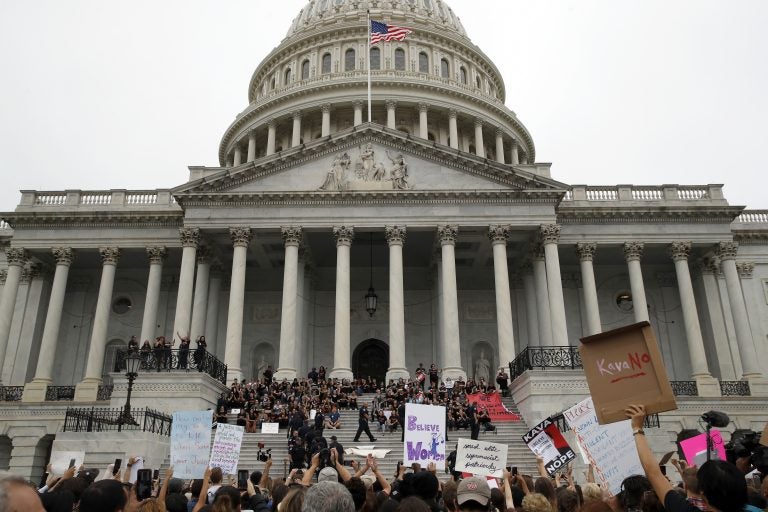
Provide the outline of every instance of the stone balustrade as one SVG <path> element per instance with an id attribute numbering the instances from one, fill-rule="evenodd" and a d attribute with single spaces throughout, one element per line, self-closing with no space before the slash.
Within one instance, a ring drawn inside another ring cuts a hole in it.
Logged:
<path id="1" fill-rule="evenodd" d="M 575 206 L 579 203 L 615 203 L 640 204 L 652 202 L 705 202 L 715 205 L 726 205 L 727 203 L 723 195 L 722 185 L 671 185 L 649 186 L 621 185 L 595 186 L 578 185 L 574 186 L 566 194 L 563 200 L 564 204 L 571 203 Z M 768 219 L 768 211 L 764 217 Z"/>
<path id="2" fill-rule="evenodd" d="M 741 214 L 737 218 L 735 222 L 739 223 L 748 224 L 768 224 L 768 210 L 743 210 Z"/>
<path id="3" fill-rule="evenodd" d="M 124 208 L 145 208 L 178 210 L 179 208 L 169 189 L 145 190 L 131 190 L 113 189 L 100 191 L 69 190 L 61 191 L 38 191 L 26 190 L 22 191 L 22 197 L 19 206 L 20 210 L 52 207 L 61 208 L 100 208 L 109 207 L 109 209 Z M 9 227 L 5 221 L 0 221 L 0 229 Z"/>

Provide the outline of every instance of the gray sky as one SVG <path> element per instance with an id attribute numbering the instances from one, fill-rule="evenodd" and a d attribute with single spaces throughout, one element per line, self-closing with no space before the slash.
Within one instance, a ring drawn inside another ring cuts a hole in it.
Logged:
<path id="1" fill-rule="evenodd" d="M 572 184 L 694 184 L 723 183 L 729 203 L 767 209 L 765 170 L 766 128 L 768 112 L 768 2 L 761 0 L 712 1 L 708 0 L 448 0 L 472 39 L 496 63 L 506 81 L 507 104 L 529 129 L 537 146 L 537 161 L 553 163 L 553 178 Z M 19 202 L 18 189 L 148 189 L 173 187 L 187 180 L 187 165 L 218 165 L 218 143 L 226 127 L 246 105 L 248 80 L 256 66 L 281 39 L 306 0 L 179 0 L 118 2 L 105 0 L 0 0 L 0 174 L 0 211 L 12 210 Z"/>

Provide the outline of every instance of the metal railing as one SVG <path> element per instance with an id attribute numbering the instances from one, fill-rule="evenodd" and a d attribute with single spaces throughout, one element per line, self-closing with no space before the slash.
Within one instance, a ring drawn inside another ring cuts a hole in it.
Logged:
<path id="1" fill-rule="evenodd" d="M 203 372 L 226 385 L 227 366 L 210 353 L 206 351 L 188 350 L 174 349 L 176 350 L 161 349 L 155 350 L 150 351 L 140 351 L 142 362 L 140 370 L 145 372 L 154 371 L 196 371 Z M 125 372 L 125 360 L 127 350 L 117 350 L 114 368 L 114 372 Z"/>
<path id="2" fill-rule="evenodd" d="M 75 392 L 75 386 L 47 386 L 45 400 L 48 401 L 70 401 L 74 400 Z"/>
<path id="3" fill-rule="evenodd" d="M 750 396 L 751 393 L 748 381 L 720 381 L 720 388 L 722 396 Z"/>
<path id="4" fill-rule="evenodd" d="M 98 387 L 97 396 L 97 400 L 110 400 L 114 387 L 114 385 L 102 385 Z"/>
<path id="5" fill-rule="evenodd" d="M 0 386 L 0 401 L 9 402 L 14 402 L 21 401 L 23 392 L 24 390 L 24 386 Z"/>
<path id="6" fill-rule="evenodd" d="M 172 417 L 149 408 L 137 409 L 131 409 L 130 416 L 126 417 L 124 408 L 93 408 L 67 408 L 63 428 L 63 432 L 97 432 L 120 431 L 142 431 L 170 437 L 172 421 Z"/>
<path id="7" fill-rule="evenodd" d="M 674 396 L 698 396 L 698 389 L 696 381 L 670 381 L 670 382 Z"/>
<path id="8" fill-rule="evenodd" d="M 555 346 L 553 347 L 528 347 L 521 351 L 513 361 L 509 363 L 510 375 L 511 382 L 527 370 L 552 368 L 565 369 L 576 369 L 583 368 L 580 354 L 577 347 L 573 346 Z"/>

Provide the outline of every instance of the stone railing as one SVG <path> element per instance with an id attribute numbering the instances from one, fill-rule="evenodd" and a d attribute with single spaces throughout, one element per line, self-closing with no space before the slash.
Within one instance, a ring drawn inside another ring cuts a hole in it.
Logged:
<path id="1" fill-rule="evenodd" d="M 124 408 L 91 408 L 67 408 L 63 428 L 63 432 L 95 432 L 120 431 L 127 430 L 148 432 L 164 436 L 170 436 L 172 421 L 171 417 L 149 408 L 139 409 L 132 409 L 127 416 Z"/>
<path id="2" fill-rule="evenodd" d="M 714 202 L 725 204 L 725 200 L 722 191 L 722 185 L 672 185 L 650 186 L 617 185 L 613 186 L 588 186 L 578 185 L 573 187 L 565 195 L 563 202 L 598 202 L 602 203 L 623 202 L 636 202 L 701 201 Z"/>
<path id="3" fill-rule="evenodd" d="M 0 219 L 0 230 L 8 230 L 12 229 L 8 222 L 4 219 Z"/>
<path id="4" fill-rule="evenodd" d="M 743 210 L 740 215 L 736 218 L 735 222 L 747 224 L 753 224 L 757 223 L 768 224 L 768 210 Z"/>
<path id="5" fill-rule="evenodd" d="M 19 206 L 24 208 L 47 207 L 101 207 L 117 208 L 124 207 L 149 207 L 156 208 L 163 207 L 173 209 L 178 208 L 175 200 L 168 189 L 160 189 L 156 190 L 117 190 L 95 191 L 72 190 L 60 191 L 34 191 L 26 190 L 22 191 L 22 198 Z"/>

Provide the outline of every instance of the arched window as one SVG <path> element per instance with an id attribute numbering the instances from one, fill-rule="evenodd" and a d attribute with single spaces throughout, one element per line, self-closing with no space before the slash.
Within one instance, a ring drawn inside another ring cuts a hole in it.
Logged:
<path id="1" fill-rule="evenodd" d="M 379 48 L 370 48 L 370 68 L 373 70 L 379 70 L 381 67 L 381 53 Z"/>
<path id="2" fill-rule="evenodd" d="M 450 73 L 448 60 L 444 58 L 442 59 L 441 60 L 441 77 L 446 79 L 450 78 Z"/>
<path id="3" fill-rule="evenodd" d="M 284 75 L 284 80 L 283 84 L 285 85 L 289 85 L 291 81 L 292 75 L 291 69 L 289 68 L 285 70 Z"/>
<path id="4" fill-rule="evenodd" d="M 305 60 L 302 62 L 301 69 L 301 80 L 305 80 L 309 78 L 310 64 L 309 60 Z"/>
<path id="5" fill-rule="evenodd" d="M 420 52 L 419 55 L 419 72 L 422 73 L 429 73 L 429 60 L 428 55 L 424 52 Z"/>
<path id="6" fill-rule="evenodd" d="M 459 77 L 461 83 L 466 85 L 467 83 L 467 73 L 466 69 L 462 66 L 460 69 Z"/>
<path id="7" fill-rule="evenodd" d="M 355 70 L 355 64 L 356 54 L 355 50 L 350 48 L 346 50 L 345 55 L 345 71 Z"/>
<path id="8" fill-rule="evenodd" d="M 481 88 L 481 78 L 478 76 L 476 76 L 476 84 L 477 88 Z"/>
<path id="9" fill-rule="evenodd" d="M 322 65 L 321 69 L 323 74 L 326 74 L 331 72 L 331 54 L 329 53 L 325 53 L 322 57 Z"/>
<path id="10" fill-rule="evenodd" d="M 401 47 L 395 50 L 394 54 L 395 66 L 395 70 L 405 70 L 405 52 Z"/>

